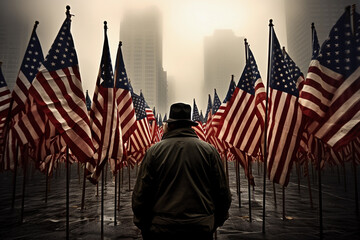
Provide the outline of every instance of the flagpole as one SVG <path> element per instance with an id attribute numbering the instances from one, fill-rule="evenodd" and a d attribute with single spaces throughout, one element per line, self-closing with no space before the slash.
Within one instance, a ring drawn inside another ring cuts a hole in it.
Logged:
<path id="1" fill-rule="evenodd" d="M 251 200 L 251 195 L 250 178 L 250 163 L 249 158 L 246 154 L 247 163 L 248 162 L 247 166 L 248 176 L 248 189 L 249 211 L 249 221 L 252 222 L 252 217 Z M 249 61 L 248 50 L 249 46 L 246 38 L 244 39 L 245 47 L 245 56 L 246 64 L 247 66 Z"/>
<path id="2" fill-rule="evenodd" d="M 45 191 L 46 189 L 45 194 L 45 203 L 47 203 L 48 195 L 48 179 L 49 165 L 46 166 L 45 175 L 46 179 L 45 179 L 46 181 L 45 186 L 46 184 L 46 188 Z"/>
<path id="3" fill-rule="evenodd" d="M 104 171 L 101 171 L 102 180 L 101 181 L 101 239 L 103 239 L 104 229 L 104 182 L 105 180 Z M 106 160 L 107 162 L 107 159 Z"/>
<path id="4" fill-rule="evenodd" d="M 119 168 L 118 177 L 118 197 L 117 208 L 119 212 L 120 210 L 120 200 L 121 184 L 121 170 L 124 168 Z"/>
<path id="5" fill-rule="evenodd" d="M 69 184 L 70 180 L 69 167 L 69 148 L 70 147 L 66 146 L 66 239 L 68 240 L 69 238 Z"/>
<path id="6" fill-rule="evenodd" d="M 321 177 L 321 153 L 318 149 L 318 175 L 319 199 L 319 209 L 320 233 L 320 239 L 323 239 L 323 223 L 322 206 L 322 194 Z"/>
<path id="7" fill-rule="evenodd" d="M 359 207 L 358 194 L 357 177 L 357 166 L 355 160 L 355 146 L 354 141 L 352 141 L 352 145 L 353 161 L 353 167 L 354 175 L 355 191 L 355 197 L 356 215 L 359 216 Z"/>
<path id="8" fill-rule="evenodd" d="M 18 155 L 19 147 L 18 145 L 14 148 L 16 149 L 14 162 L 14 166 L 13 181 L 13 190 L 12 203 L 11 207 L 12 211 L 14 209 L 16 194 L 16 181 L 17 173 L 18 159 Z"/>
<path id="9" fill-rule="evenodd" d="M 81 207 L 81 211 L 85 210 L 84 209 L 85 197 L 86 181 L 86 173 L 87 169 L 86 168 L 86 163 L 84 163 L 83 178 L 82 193 Z"/>
<path id="10" fill-rule="evenodd" d="M 25 192 L 26 178 L 28 155 L 28 150 L 27 143 L 24 148 L 23 166 L 23 181 L 22 196 L 21 213 L 20 223 L 23 223 L 24 211 Z"/>
<path id="11" fill-rule="evenodd" d="M 282 186 L 282 190 L 283 196 L 282 201 L 283 215 L 283 221 L 287 220 L 286 219 L 285 208 L 285 188 L 286 187 Z"/>
<path id="12" fill-rule="evenodd" d="M 116 210 L 117 204 L 117 174 L 119 173 L 115 173 L 114 175 L 115 181 L 114 192 L 115 190 L 114 197 L 115 195 L 114 200 L 114 226 L 118 225 L 117 224 L 116 220 L 116 216 L 117 208 Z"/>
<path id="13" fill-rule="evenodd" d="M 267 129 L 268 119 L 267 121 L 268 115 L 268 98 L 270 81 L 271 61 L 270 57 L 271 59 L 272 33 L 272 29 L 273 25 L 272 20 L 271 18 L 269 21 L 269 45 L 268 58 L 268 62 L 266 92 L 265 116 L 264 131 L 264 163 L 263 184 L 263 216 L 262 232 L 265 233 L 265 208 L 266 188 L 266 182 L 267 162 Z"/>
<path id="14" fill-rule="evenodd" d="M 307 169 L 307 180 L 309 192 L 310 201 L 311 209 L 313 208 L 312 193 L 311 188 L 309 169 L 308 170 L 309 166 L 308 168 L 309 163 L 310 162 L 306 161 L 306 165 L 305 166 Z M 307 160 L 307 157 L 306 158 Z"/>

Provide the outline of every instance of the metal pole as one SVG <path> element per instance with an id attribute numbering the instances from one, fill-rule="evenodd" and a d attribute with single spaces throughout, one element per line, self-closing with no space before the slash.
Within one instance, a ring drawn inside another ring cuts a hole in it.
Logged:
<path id="1" fill-rule="evenodd" d="M 101 184 L 101 237 L 103 240 L 104 228 L 104 187 L 105 175 L 103 170 L 101 173 L 102 177 Z"/>
<path id="2" fill-rule="evenodd" d="M 46 184 L 45 182 L 46 187 L 45 196 L 45 203 L 47 203 L 48 193 L 48 179 L 49 165 L 47 165 L 46 168 L 45 176 L 46 178 Z"/>
<path id="3" fill-rule="evenodd" d="M 121 184 L 121 175 L 122 175 L 120 170 L 119 168 L 118 179 L 118 197 L 117 208 L 119 212 L 120 210 L 120 200 Z"/>
<path id="4" fill-rule="evenodd" d="M 271 63 L 272 33 L 272 29 L 273 25 L 272 23 L 272 19 L 270 19 L 269 24 L 269 41 L 268 62 L 267 82 L 266 87 L 266 102 L 265 106 L 264 133 L 264 163 L 263 184 L 263 217 L 262 215 L 263 221 L 262 228 L 262 232 L 265 233 L 265 213 L 266 207 L 265 209 L 266 189 L 266 182 L 267 162 L 267 129 L 268 119 L 267 121 L 268 113 L 268 99 L 270 80 Z"/>
<path id="5" fill-rule="evenodd" d="M 286 220 L 285 209 L 285 188 L 286 187 L 282 186 L 283 199 L 282 200 L 283 214 L 283 221 Z"/>
<path id="6" fill-rule="evenodd" d="M 357 177 L 357 166 L 355 160 L 355 147 L 354 142 L 352 142 L 352 146 L 353 160 L 353 168 L 354 174 L 355 190 L 355 203 L 356 207 L 355 212 L 356 210 L 356 215 L 359 216 L 359 205 L 358 194 Z"/>
<path id="7" fill-rule="evenodd" d="M 322 206 L 322 193 L 321 176 L 321 154 L 319 150 L 318 153 L 318 175 L 319 193 L 319 211 L 320 229 L 320 239 L 323 239 L 323 223 Z"/>
<path id="8" fill-rule="evenodd" d="M 12 203 L 11 207 L 12 211 L 14 209 L 16 194 L 16 181 L 17 173 L 18 157 L 18 146 L 16 146 L 15 149 L 16 149 L 15 154 L 14 165 L 13 182 L 13 186 Z"/>
<path id="9" fill-rule="evenodd" d="M 251 201 L 251 194 L 250 179 L 250 168 L 251 160 L 250 162 L 249 157 L 247 157 L 248 161 L 248 166 L 247 164 L 248 170 L 248 192 L 249 208 L 249 221 L 252 222 L 252 216 Z"/>
<path id="10" fill-rule="evenodd" d="M 310 176 L 309 177 L 310 173 L 309 175 L 308 164 L 310 163 L 306 162 L 305 166 L 307 169 L 307 179 L 309 192 L 310 202 L 311 208 L 313 208 L 312 193 L 311 189 Z"/>
<path id="11" fill-rule="evenodd" d="M 86 163 L 84 163 L 83 178 L 82 193 L 81 207 L 81 211 L 85 210 L 84 209 L 85 202 L 85 198 L 86 182 Z"/>
<path id="12" fill-rule="evenodd" d="M 239 161 L 237 162 L 238 168 L 237 167 L 238 175 L 238 194 L 239 204 L 239 208 L 241 208 L 241 184 L 240 169 L 240 165 Z"/>
<path id="13" fill-rule="evenodd" d="M 28 149 L 26 144 L 24 148 L 23 166 L 23 181 L 22 196 L 21 213 L 21 217 L 20 222 L 23 223 L 24 211 L 25 192 L 26 178 L 27 167 L 28 157 Z"/>
<path id="14" fill-rule="evenodd" d="M 69 167 L 69 149 L 67 145 L 66 150 L 66 239 L 68 240 L 69 238 L 69 184 L 70 180 Z"/>
<path id="15" fill-rule="evenodd" d="M 115 185 L 114 189 L 115 187 L 114 191 L 115 189 L 114 200 L 114 226 L 118 225 L 117 224 L 116 220 L 117 204 L 117 173 L 114 174 L 115 181 Z"/>

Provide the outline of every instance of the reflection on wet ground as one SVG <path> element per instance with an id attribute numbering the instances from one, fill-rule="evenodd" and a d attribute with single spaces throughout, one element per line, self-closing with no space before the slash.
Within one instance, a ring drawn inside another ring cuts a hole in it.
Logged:
<path id="1" fill-rule="evenodd" d="M 311 208 L 307 178 L 301 176 L 299 181 L 295 170 L 293 171 L 289 185 L 285 190 L 285 220 L 283 220 L 282 188 L 279 184 L 275 186 L 267 181 L 266 186 L 266 198 L 265 233 L 262 232 L 263 220 L 263 178 L 262 167 L 256 163 L 252 165 L 256 186 L 251 189 L 250 197 L 251 201 L 251 222 L 249 215 L 249 199 L 247 181 L 242 170 L 240 174 L 241 186 L 241 204 L 239 208 L 239 198 L 237 193 L 234 163 L 229 163 L 229 181 L 233 197 L 229 218 L 223 226 L 217 230 L 216 238 L 220 240 L 227 239 L 320 239 L 319 198 L 317 179 L 314 168 L 310 173 L 313 206 Z M 42 173 L 31 169 L 27 170 L 23 222 L 20 224 L 21 212 L 21 203 L 23 175 L 19 172 L 17 177 L 15 209 L 11 210 L 13 182 L 13 172 L 0 172 L 0 239 L 66 239 L 66 182 L 65 167 L 62 165 L 49 180 L 49 189 L 47 201 L 45 204 L 46 178 Z M 360 234 L 360 216 L 356 215 L 354 175 L 352 165 L 348 164 L 345 169 L 326 168 L 322 173 L 323 223 L 323 239 L 357 239 Z M 85 209 L 81 212 L 82 180 L 82 172 L 76 163 L 70 167 L 71 178 L 70 187 L 70 239 L 101 239 L 101 226 L 100 222 L 101 204 L 101 185 L 99 184 L 98 196 L 96 186 L 86 181 Z M 114 206 L 115 184 L 114 178 L 109 171 L 106 175 L 106 184 L 104 192 L 104 239 L 141 239 L 141 233 L 132 222 L 131 199 L 131 188 L 134 184 L 136 175 L 136 168 L 130 170 L 130 178 L 128 170 L 124 169 L 121 179 L 120 210 L 116 212 L 116 227 L 114 223 Z M 360 176 L 358 168 L 358 182 Z"/>

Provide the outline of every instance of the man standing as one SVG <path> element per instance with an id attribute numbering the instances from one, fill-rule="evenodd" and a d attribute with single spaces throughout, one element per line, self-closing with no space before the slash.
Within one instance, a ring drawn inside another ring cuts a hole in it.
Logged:
<path id="1" fill-rule="evenodd" d="M 141 229 L 144 240 L 151 239 L 180 239 L 184 240 L 195 239 L 212 239 L 217 227 L 222 226 L 228 216 L 228 212 L 231 202 L 231 195 L 219 154 L 213 146 L 199 139 L 191 127 L 198 124 L 190 120 L 191 112 L 190 104 L 176 103 L 171 106 L 169 118 L 166 122 L 167 126 L 161 141 L 148 149 L 141 164 L 132 197 L 132 207 L 134 214 L 134 223 Z"/>

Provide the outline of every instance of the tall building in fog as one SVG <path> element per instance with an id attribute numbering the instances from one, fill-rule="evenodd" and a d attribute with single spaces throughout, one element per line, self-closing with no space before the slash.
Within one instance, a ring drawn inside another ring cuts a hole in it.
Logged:
<path id="1" fill-rule="evenodd" d="M 30 37 L 28 29 L 24 28 L 29 24 L 18 25 L 22 30 L 15 29 L 11 29 L 3 24 L 0 24 L 0 61 L 2 61 L 2 66 L 1 66 L 4 77 L 9 89 L 13 89 L 16 82 L 17 77 L 20 67 L 22 59 L 25 53 L 26 45 Z"/>
<path id="2" fill-rule="evenodd" d="M 159 10 L 153 7 L 138 11 L 129 11 L 125 14 L 120 26 L 120 38 L 124 46 L 122 47 L 127 74 L 130 79 L 135 92 L 139 93 L 141 89 L 148 104 L 151 108 L 155 107 L 158 112 L 167 112 L 167 74 L 163 67 L 163 51 L 162 53 L 163 45 L 162 38 L 163 34 L 162 29 L 162 16 Z"/>
<path id="3" fill-rule="evenodd" d="M 287 0 L 285 1 L 286 19 L 287 41 L 288 45 L 287 50 L 289 54 L 305 75 L 306 75 L 311 58 L 312 48 L 311 23 L 314 22 L 318 37 L 320 46 L 326 39 L 332 27 L 344 12 L 346 6 L 356 3 L 354 0 L 304 0 L 300 1 L 296 0 Z"/>
<path id="4" fill-rule="evenodd" d="M 216 90 L 222 102 L 226 95 L 231 78 L 231 75 L 235 75 L 235 82 L 237 82 L 243 69 L 245 61 L 244 38 L 242 37 L 237 37 L 231 29 L 225 29 L 221 30 L 215 30 L 212 36 L 208 36 L 204 38 L 204 82 L 203 95 L 207 100 L 207 95 L 211 94 L 213 100 L 214 87 Z"/>

